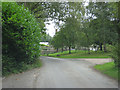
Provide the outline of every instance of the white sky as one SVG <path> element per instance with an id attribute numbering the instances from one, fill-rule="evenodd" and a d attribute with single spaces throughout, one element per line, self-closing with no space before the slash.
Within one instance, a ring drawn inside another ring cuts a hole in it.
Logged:
<path id="1" fill-rule="evenodd" d="M 47 21 L 49 22 L 45 22 L 45 26 L 47 30 L 46 29 L 46 33 L 53 37 L 55 34 L 56 29 L 58 29 L 59 30 L 57 26 L 56 27 L 54 21 Z M 64 23 L 61 21 L 58 23 L 61 25 Z M 50 24 L 47 24 L 48 23 Z"/>
<path id="2" fill-rule="evenodd" d="M 48 21 L 50 22 L 45 22 L 45 25 L 47 30 L 46 33 L 53 37 L 55 34 L 55 23 L 52 21 Z M 46 23 L 51 23 L 49 25 L 47 24 Z"/>

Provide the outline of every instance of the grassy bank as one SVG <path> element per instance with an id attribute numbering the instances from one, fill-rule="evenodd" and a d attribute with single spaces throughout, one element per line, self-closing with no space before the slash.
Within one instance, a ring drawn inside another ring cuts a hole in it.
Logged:
<path id="1" fill-rule="evenodd" d="M 16 67 L 12 68 L 12 71 L 8 72 L 9 71 L 2 72 L 2 76 L 5 77 L 6 77 L 12 74 L 16 74 L 24 72 L 31 69 L 37 68 L 42 66 L 42 63 L 40 59 L 36 60 L 36 62 L 32 64 L 21 64 L 21 67 L 17 68 L 19 67 L 14 68 Z"/>
<path id="2" fill-rule="evenodd" d="M 93 67 L 97 70 L 98 70 L 103 73 L 117 80 L 120 80 L 120 78 L 118 78 L 118 74 L 119 72 L 120 74 L 120 70 L 118 73 L 118 69 L 117 67 L 116 69 L 114 62 L 110 62 L 108 63 L 103 64 L 101 65 L 97 65 Z"/>
<path id="3" fill-rule="evenodd" d="M 87 54 L 89 53 L 86 51 L 79 50 L 79 51 L 72 50 L 71 52 L 73 53 L 69 54 L 68 51 L 64 51 L 63 53 L 61 52 L 50 54 L 48 56 L 62 58 L 110 58 L 111 53 L 110 52 L 106 52 L 106 53 L 102 51 L 96 51 L 98 52 L 94 51 L 91 51 L 91 54 Z"/>

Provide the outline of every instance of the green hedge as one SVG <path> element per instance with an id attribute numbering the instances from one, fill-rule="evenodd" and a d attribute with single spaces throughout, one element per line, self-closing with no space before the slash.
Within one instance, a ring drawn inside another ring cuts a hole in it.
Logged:
<path id="1" fill-rule="evenodd" d="M 112 57 L 114 60 L 115 66 L 119 68 L 120 70 L 120 48 L 119 50 L 120 45 L 118 43 L 113 49 L 112 53 Z"/>
<path id="2" fill-rule="evenodd" d="M 2 40 L 2 56 L 3 54 L 2 58 L 3 70 L 3 74 L 7 72 L 12 72 L 10 71 L 14 70 L 12 69 L 17 67 L 20 68 L 21 64 L 30 64 L 34 63 L 36 59 L 40 56 L 40 44 L 39 44 L 41 37 L 41 31 L 40 24 L 39 24 L 34 16 L 35 15 L 32 15 L 30 11 L 23 6 L 19 6 L 16 2 L 3 2 L 2 5 Z"/>

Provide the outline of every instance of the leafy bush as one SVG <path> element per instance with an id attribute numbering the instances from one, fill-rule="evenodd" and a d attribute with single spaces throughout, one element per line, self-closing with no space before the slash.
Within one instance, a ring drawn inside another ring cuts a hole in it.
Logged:
<path id="1" fill-rule="evenodd" d="M 32 15 L 30 11 L 23 6 L 19 6 L 16 2 L 3 2 L 2 5 L 2 33 L 3 41 L 2 39 L 3 48 L 2 46 L 3 62 L 3 72 L 11 72 L 12 68 L 16 68 L 16 66 L 20 67 L 21 63 L 30 64 L 34 63 L 36 59 L 40 56 L 40 44 L 39 44 L 41 37 L 41 31 L 42 31 L 40 27 L 39 22 L 38 24 L 34 16 L 35 15 Z"/>
<path id="2" fill-rule="evenodd" d="M 120 53 L 119 47 L 120 46 L 116 45 L 113 50 L 112 58 L 114 59 L 115 66 L 120 68 L 120 55 L 119 57 Z"/>
<path id="3" fill-rule="evenodd" d="M 5 76 L 9 75 L 10 74 L 15 74 L 20 73 L 27 70 L 39 67 L 42 65 L 41 61 L 38 59 L 37 58 L 33 64 L 27 64 L 24 62 L 19 63 L 15 62 L 13 63 L 14 60 L 16 60 L 12 57 L 3 56 L 4 60 L 3 61 L 3 67 L 4 65 L 2 75 Z"/>

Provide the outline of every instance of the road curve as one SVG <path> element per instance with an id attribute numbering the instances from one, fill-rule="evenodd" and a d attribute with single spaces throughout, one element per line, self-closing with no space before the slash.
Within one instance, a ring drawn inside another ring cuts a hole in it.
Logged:
<path id="1" fill-rule="evenodd" d="M 97 71 L 92 68 L 95 64 L 96 63 L 92 63 L 88 60 L 84 59 L 64 59 L 49 57 L 42 56 L 41 59 L 43 63 L 43 66 L 40 68 L 34 69 L 20 74 L 12 75 L 4 79 L 3 80 L 2 87 L 5 88 L 118 88 L 118 82 L 104 75 Z"/>

